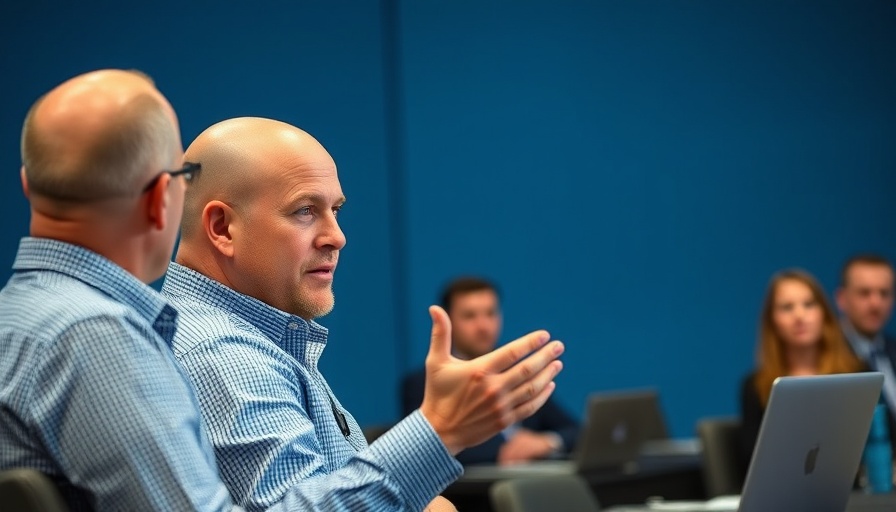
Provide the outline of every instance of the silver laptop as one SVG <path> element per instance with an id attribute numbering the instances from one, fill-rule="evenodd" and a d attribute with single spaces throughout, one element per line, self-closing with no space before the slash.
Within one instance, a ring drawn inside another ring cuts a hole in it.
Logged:
<path id="1" fill-rule="evenodd" d="M 802 510 L 817 512 L 841 512 L 845 509 L 857 472 L 869 430 L 874 408 L 878 401 L 883 381 L 882 373 L 866 373 L 800 377 L 784 377 L 776 379 L 748 471 L 738 508 L 739 512 L 797 511 Z"/>
<path id="2" fill-rule="evenodd" d="M 637 459 L 644 443 L 653 440 L 666 439 L 668 435 L 664 418 L 659 404 L 658 393 L 652 389 L 627 391 L 592 393 L 588 398 L 586 418 L 572 458 L 578 471 L 582 472 L 610 468 L 623 468 L 634 463 Z"/>
<path id="3" fill-rule="evenodd" d="M 667 501 L 648 501 L 648 506 L 635 509 L 704 512 L 773 512 L 780 511 L 843 512 L 846 508 L 869 430 L 874 408 L 878 401 L 883 381 L 882 373 L 865 373 L 802 377 L 782 377 L 775 380 L 741 496 L 717 497 L 705 502 Z"/>

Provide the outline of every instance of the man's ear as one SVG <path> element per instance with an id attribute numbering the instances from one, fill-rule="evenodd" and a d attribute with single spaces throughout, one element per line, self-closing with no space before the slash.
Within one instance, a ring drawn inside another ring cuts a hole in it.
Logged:
<path id="1" fill-rule="evenodd" d="M 838 287 L 835 292 L 835 302 L 839 310 L 842 312 L 844 311 L 844 307 L 846 303 L 845 290 L 843 287 Z"/>
<path id="2" fill-rule="evenodd" d="M 221 201 L 217 200 L 213 200 L 206 204 L 202 212 L 202 226 L 208 239 L 217 250 L 223 255 L 227 257 L 232 257 L 234 253 L 234 235 L 236 231 L 234 223 L 236 216 L 235 212 L 232 207 Z"/>
<path id="3" fill-rule="evenodd" d="M 23 166 L 21 167 L 20 176 L 23 191 L 26 198 L 30 198 L 28 185 L 25 167 Z"/>
<path id="4" fill-rule="evenodd" d="M 167 210 L 170 206 L 167 192 L 168 192 L 171 179 L 170 174 L 164 173 L 156 180 L 156 183 L 146 192 L 148 213 L 149 219 L 153 227 L 159 230 L 165 230 L 168 221 L 167 214 Z"/>

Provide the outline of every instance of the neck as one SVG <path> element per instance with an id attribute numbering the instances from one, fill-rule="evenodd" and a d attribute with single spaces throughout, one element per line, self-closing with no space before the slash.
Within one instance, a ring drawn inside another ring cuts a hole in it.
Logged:
<path id="1" fill-rule="evenodd" d="M 66 212 L 66 216 L 48 215 L 32 207 L 30 230 L 30 236 L 56 240 L 79 246 L 101 255 L 124 269 L 143 282 L 148 283 L 158 278 L 154 269 L 151 247 L 147 247 L 147 237 L 137 231 L 128 229 L 129 219 L 121 217 L 121 212 L 96 212 L 85 209 Z"/>
<path id="2" fill-rule="evenodd" d="M 227 273 L 223 270 L 229 262 L 229 258 L 222 254 L 209 244 L 205 245 L 203 240 L 198 241 L 184 237 L 182 237 L 174 260 L 181 265 L 195 271 L 236 291 L 240 291 L 234 283 L 228 278 Z"/>
<path id="3" fill-rule="evenodd" d="M 803 375 L 812 375 L 817 374 L 818 364 L 818 349 L 814 346 L 808 347 L 792 347 L 787 349 L 786 354 L 789 367 L 789 374 L 794 376 Z"/>
<path id="4" fill-rule="evenodd" d="M 881 335 L 880 332 L 869 333 L 859 330 L 849 319 L 844 317 L 841 321 L 842 330 L 849 343 L 853 345 L 854 349 L 860 351 L 865 350 L 865 347 L 871 347 L 878 341 L 878 337 Z"/>
<path id="5" fill-rule="evenodd" d="M 454 356 L 459 359 L 464 360 L 470 360 L 475 358 L 471 355 L 467 353 L 456 348 L 455 347 L 452 351 Z"/>
<path id="6" fill-rule="evenodd" d="M 854 324 L 850 323 L 850 324 L 855 332 L 860 337 L 865 341 L 873 342 L 879 333 L 877 332 L 870 332 L 862 330 L 855 326 Z"/>

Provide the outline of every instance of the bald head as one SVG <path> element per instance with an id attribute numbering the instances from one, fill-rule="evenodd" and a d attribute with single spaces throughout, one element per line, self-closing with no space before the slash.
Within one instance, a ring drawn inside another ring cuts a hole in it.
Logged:
<path id="1" fill-rule="evenodd" d="M 78 202 L 137 195 L 153 173 L 176 166 L 180 150 L 180 140 L 176 117 L 171 106 L 146 76 L 136 72 L 117 70 L 101 70 L 78 76 L 61 84 L 36 102 L 26 117 L 22 135 L 22 157 L 29 193 L 53 200 Z"/>
<path id="2" fill-rule="evenodd" d="M 198 231 L 204 206 L 211 200 L 220 200 L 237 207 L 250 203 L 260 190 L 276 181 L 284 171 L 300 168 L 308 162 L 322 159 L 332 164 L 332 160 L 324 148 L 314 137 L 302 130 L 286 123 L 270 119 L 253 117 L 243 117 L 222 121 L 208 128 L 197 137 L 185 152 L 185 161 L 201 163 L 202 171 L 193 180 L 187 192 L 182 225 L 182 239 L 189 240 Z"/>
<path id="3" fill-rule="evenodd" d="M 345 201 L 332 157 L 313 137 L 296 127 L 274 120 L 258 118 L 238 118 L 217 123 L 198 136 L 185 153 L 186 160 L 201 164 L 203 170 L 195 176 L 187 189 L 177 262 L 246 295 L 253 297 L 275 308 L 307 319 L 316 318 L 329 312 L 334 304 L 332 283 L 340 251 L 347 241 L 337 222 L 337 214 Z"/>

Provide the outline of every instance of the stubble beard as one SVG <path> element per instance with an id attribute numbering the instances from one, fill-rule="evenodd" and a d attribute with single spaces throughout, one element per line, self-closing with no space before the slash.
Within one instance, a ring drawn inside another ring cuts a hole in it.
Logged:
<path id="1" fill-rule="evenodd" d="M 316 300 L 301 293 L 297 295 L 296 308 L 296 314 L 302 318 L 308 320 L 314 320 L 326 315 L 332 311 L 335 305 L 335 296 L 331 285 L 327 291 L 326 299 L 322 301 Z"/>

